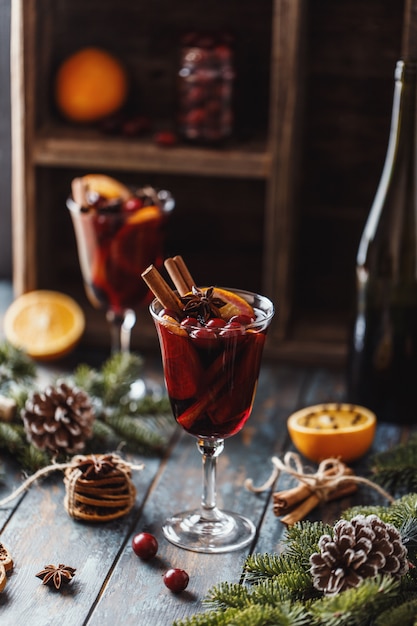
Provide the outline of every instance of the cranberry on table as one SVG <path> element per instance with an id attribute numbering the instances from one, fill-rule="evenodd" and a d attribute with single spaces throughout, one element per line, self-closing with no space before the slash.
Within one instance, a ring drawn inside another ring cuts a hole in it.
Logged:
<path id="1" fill-rule="evenodd" d="M 177 568 L 170 568 L 165 574 L 163 578 L 164 583 L 168 589 L 175 593 L 179 593 L 186 589 L 188 585 L 189 581 L 189 576 L 184 570 Z"/>
<path id="2" fill-rule="evenodd" d="M 146 532 L 142 532 L 134 536 L 132 540 L 132 546 L 133 550 L 137 556 L 144 560 L 149 560 L 155 556 L 158 550 L 158 543 L 156 538 L 151 534 Z"/>

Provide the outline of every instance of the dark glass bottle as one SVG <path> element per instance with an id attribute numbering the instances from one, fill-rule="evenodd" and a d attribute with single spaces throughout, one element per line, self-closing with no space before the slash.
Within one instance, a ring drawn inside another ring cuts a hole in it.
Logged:
<path id="1" fill-rule="evenodd" d="M 417 125 L 416 86 L 417 66 L 415 62 L 398 61 L 395 72 L 395 86 L 389 143 L 382 175 L 373 204 L 360 241 L 356 262 L 357 294 L 357 307 L 349 363 L 349 400 L 366 406 L 374 411 L 381 420 L 402 423 L 417 423 L 417 162 Z"/>

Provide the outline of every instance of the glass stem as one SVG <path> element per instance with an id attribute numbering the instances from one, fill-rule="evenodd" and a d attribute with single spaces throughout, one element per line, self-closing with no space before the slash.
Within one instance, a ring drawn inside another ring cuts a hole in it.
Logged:
<path id="1" fill-rule="evenodd" d="M 122 313 L 117 313 L 111 310 L 107 312 L 106 317 L 110 326 L 111 340 L 111 353 L 114 354 L 121 352 L 130 352 L 131 332 L 136 320 L 136 316 L 134 310 L 128 309 Z"/>
<path id="2" fill-rule="evenodd" d="M 203 458 L 203 492 L 201 502 L 202 512 L 202 516 L 205 520 L 214 521 L 218 519 L 220 513 L 217 508 L 216 503 L 216 476 L 217 458 L 224 449 L 224 440 L 198 439 L 197 446 Z"/>

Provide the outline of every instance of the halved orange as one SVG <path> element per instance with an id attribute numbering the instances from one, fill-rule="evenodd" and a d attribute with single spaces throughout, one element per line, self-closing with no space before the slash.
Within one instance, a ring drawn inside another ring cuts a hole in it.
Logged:
<path id="1" fill-rule="evenodd" d="M 44 290 L 34 290 L 19 297 L 9 306 L 4 318 L 4 331 L 6 338 L 11 344 L 27 353 L 32 358 L 42 360 L 57 359 L 69 353 L 79 341 L 84 331 L 85 325 L 84 313 L 77 303 L 69 296 L 60 292 Z"/>
<path id="2" fill-rule="evenodd" d="M 325 403 L 306 407 L 294 413 L 288 418 L 287 425 L 291 440 L 300 453 L 310 460 L 318 462 L 328 458 L 338 458 L 345 462 L 353 461 L 361 457 L 369 450 L 374 438 L 376 426 L 376 415 L 365 407 L 346 403 Z"/>

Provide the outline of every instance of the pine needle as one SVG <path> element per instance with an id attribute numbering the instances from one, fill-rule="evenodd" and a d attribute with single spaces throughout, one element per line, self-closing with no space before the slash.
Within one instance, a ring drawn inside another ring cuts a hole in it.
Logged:
<path id="1" fill-rule="evenodd" d="M 411 492 L 417 491 L 417 435 L 413 435 L 406 443 L 400 444 L 386 451 L 374 455 L 371 462 L 372 479 L 393 494 L 400 495 Z"/>
<path id="2" fill-rule="evenodd" d="M 401 583 L 393 577 L 388 576 L 364 580 L 358 588 L 346 590 L 334 596 L 324 597 L 310 606 L 311 615 L 322 624 L 329 626 L 368 626 L 374 617 L 394 603 Z"/>

